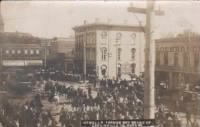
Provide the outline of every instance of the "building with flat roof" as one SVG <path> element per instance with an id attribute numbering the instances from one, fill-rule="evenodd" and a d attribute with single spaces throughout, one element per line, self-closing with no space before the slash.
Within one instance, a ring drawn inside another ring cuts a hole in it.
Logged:
<path id="1" fill-rule="evenodd" d="M 190 32 L 186 32 L 182 34 L 177 35 L 179 36 L 173 37 L 163 38 L 156 40 L 156 68 L 156 83 L 158 84 L 162 81 L 166 82 L 169 86 L 169 88 L 182 87 L 184 87 L 181 85 L 188 84 L 197 84 L 198 81 L 199 83 L 200 71 L 200 64 L 199 60 L 200 54 L 199 56 L 200 50 L 200 37 L 198 34 Z"/>
<path id="2" fill-rule="evenodd" d="M 76 71 L 83 74 L 84 70 L 84 54 L 85 52 L 86 74 L 87 76 L 91 74 L 95 74 L 99 79 L 107 77 L 108 78 L 129 78 L 132 73 L 138 75 L 144 71 L 144 31 L 143 27 L 124 25 L 110 24 L 100 23 L 86 24 L 74 27 L 75 35 L 75 61 Z"/>
<path id="3" fill-rule="evenodd" d="M 4 32 L 0 33 L 0 63 L 2 68 L 6 68 L 23 67 L 41 67 L 44 65 L 45 53 L 46 42 L 44 41 L 40 38 L 35 37 L 30 34 L 25 33 L 13 32 Z"/>

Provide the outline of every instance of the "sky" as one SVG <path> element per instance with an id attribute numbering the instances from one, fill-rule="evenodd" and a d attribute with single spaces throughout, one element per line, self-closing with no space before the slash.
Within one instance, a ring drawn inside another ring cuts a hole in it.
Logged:
<path id="1" fill-rule="evenodd" d="M 104 1 L 92 2 L 86 1 L 82 2 L 78 1 L 71 2 L 73 1 L 3 1 L 1 4 L 1 12 L 4 19 L 5 29 L 6 32 L 16 32 L 14 31 L 30 33 L 35 36 L 48 38 L 57 37 L 64 37 L 73 36 L 74 32 L 72 28 L 76 26 L 83 25 L 84 19 L 89 23 L 94 23 L 98 18 L 98 22 L 106 23 L 109 19 L 111 24 L 124 24 L 135 25 L 139 25 L 140 21 L 144 26 L 145 22 L 145 15 L 129 13 L 127 9 L 130 5 L 130 1 L 122 1 L 118 2 L 110 1 L 102 2 Z M 165 16 L 153 16 L 153 32 L 157 38 L 168 35 L 169 33 L 176 34 L 188 29 L 200 33 L 200 2 L 196 1 L 189 1 L 173 2 L 162 1 L 156 2 L 155 7 L 156 10 L 160 9 L 165 12 Z M 147 2 L 143 1 L 131 1 L 132 5 L 136 7 L 145 7 Z"/>

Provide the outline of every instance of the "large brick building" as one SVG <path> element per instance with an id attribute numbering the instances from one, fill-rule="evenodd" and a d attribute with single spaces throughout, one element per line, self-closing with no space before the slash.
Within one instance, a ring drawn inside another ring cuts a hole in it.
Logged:
<path id="1" fill-rule="evenodd" d="M 144 32 L 142 27 L 133 26 L 125 25 L 118 25 L 99 23 L 94 23 L 92 24 L 85 24 L 80 26 L 74 27 L 75 33 L 75 62 L 76 68 L 79 73 L 83 73 L 84 71 L 83 66 L 84 68 L 84 49 L 85 47 L 86 65 L 86 71 L 87 75 L 90 74 L 95 74 L 100 79 L 104 77 L 115 78 L 119 77 L 124 78 L 128 77 L 131 74 L 135 74 L 139 75 L 140 73 L 144 71 L 144 53 L 143 55 L 144 47 Z"/>
<path id="2" fill-rule="evenodd" d="M 1 33 L 0 34 L 0 61 L 1 67 L 5 69 L 5 68 L 26 67 L 41 67 L 44 65 L 45 61 L 45 54 L 46 42 L 40 38 L 34 37 L 31 35 L 26 33 L 12 32 L 3 32 Z"/>
<path id="3" fill-rule="evenodd" d="M 184 34 L 180 34 L 176 37 L 172 37 L 164 38 L 156 40 L 156 83 L 158 84 L 162 81 L 166 82 L 169 86 L 169 88 L 180 87 L 185 84 L 197 84 L 198 81 L 199 83 L 200 71 L 200 64 L 199 60 L 200 54 L 199 56 L 200 50 L 200 36 L 194 33 L 190 32 L 185 32 Z"/>

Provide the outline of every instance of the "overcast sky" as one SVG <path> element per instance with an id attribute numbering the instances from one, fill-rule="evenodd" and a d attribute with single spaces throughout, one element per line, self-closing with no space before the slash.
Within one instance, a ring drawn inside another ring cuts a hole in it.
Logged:
<path id="1" fill-rule="evenodd" d="M 125 20 L 129 25 L 138 25 L 138 20 L 145 23 L 144 16 L 138 14 L 136 15 L 132 14 L 127 11 L 127 7 L 130 5 L 130 1 L 124 2 L 83 2 L 77 1 L 73 2 L 59 1 L 17 1 L 4 1 L 1 5 L 2 14 L 4 19 L 5 31 L 9 32 L 13 32 L 17 31 L 22 32 L 27 32 L 32 34 L 35 36 L 52 38 L 50 37 L 67 37 L 74 34 L 73 27 L 78 25 L 82 25 L 84 20 L 87 20 L 88 23 L 92 23 L 95 22 L 95 19 L 98 18 L 100 22 L 107 22 L 110 18 L 112 24 L 124 24 Z M 200 33 L 200 3 L 194 2 L 185 2 L 156 2 L 156 9 L 158 9 L 158 4 L 165 13 L 165 16 L 155 16 L 154 21 L 154 31 L 157 37 L 165 35 L 168 33 L 177 33 L 182 31 L 185 29 L 190 29 L 193 31 Z M 132 2 L 134 6 L 141 7 L 145 7 L 145 2 Z"/>

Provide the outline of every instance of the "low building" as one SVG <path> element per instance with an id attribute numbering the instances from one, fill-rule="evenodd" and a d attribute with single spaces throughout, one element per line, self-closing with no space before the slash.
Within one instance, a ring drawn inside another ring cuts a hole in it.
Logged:
<path id="1" fill-rule="evenodd" d="M 200 72 L 200 64 L 199 60 L 200 54 L 199 56 L 200 50 L 200 35 L 190 32 L 186 32 L 178 35 L 174 37 L 163 38 L 156 40 L 156 82 L 158 84 L 162 81 L 167 83 L 169 88 L 184 87 L 183 85 L 186 84 L 195 84 L 199 82 Z"/>
<path id="2" fill-rule="evenodd" d="M 123 79 L 128 77 L 132 74 L 138 75 L 144 71 L 144 53 L 143 55 L 144 47 L 144 31 L 142 27 L 125 25 L 119 25 L 99 23 L 95 23 L 91 24 L 85 24 L 80 26 L 74 27 L 75 35 L 75 64 L 76 72 L 83 74 L 84 70 L 87 75 L 94 74 L 100 79 L 105 77 L 112 78 L 121 78 Z M 85 65 L 84 62 L 84 57 L 85 59 Z"/>

